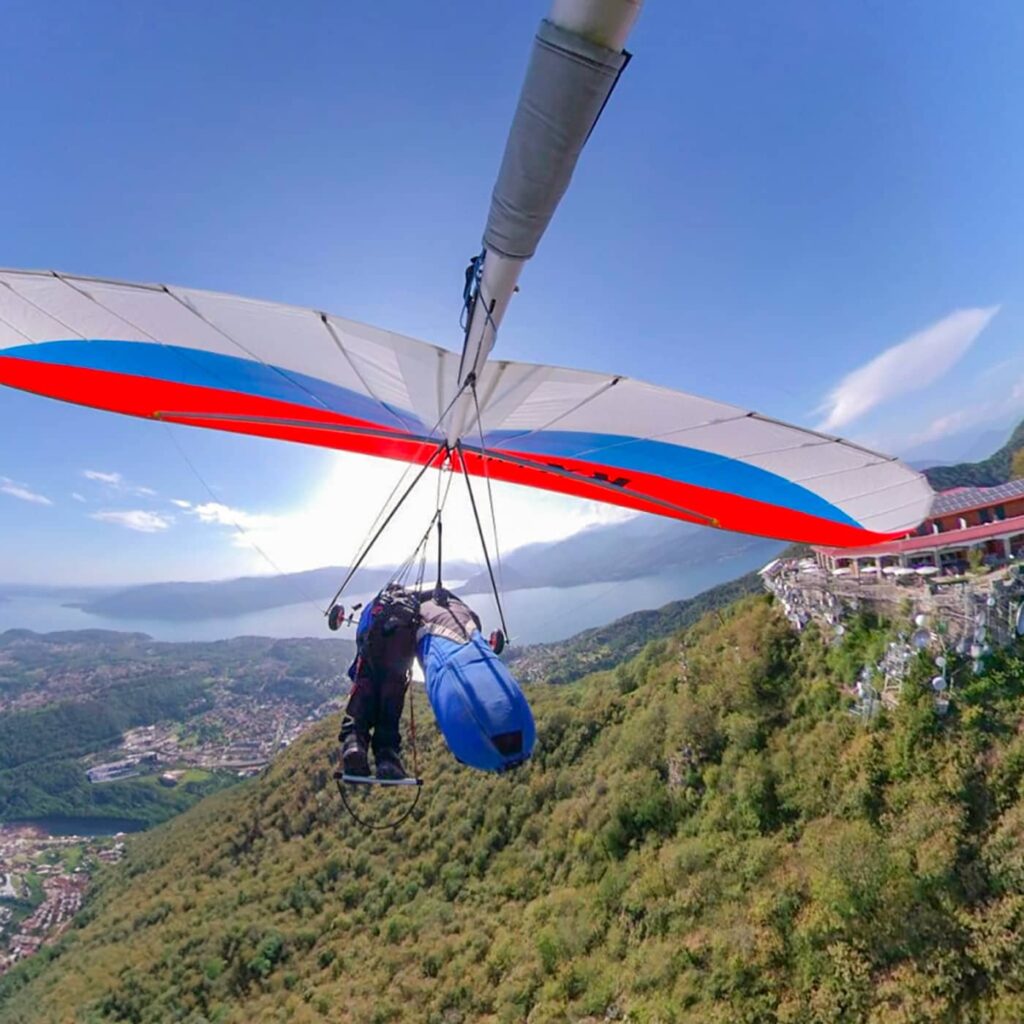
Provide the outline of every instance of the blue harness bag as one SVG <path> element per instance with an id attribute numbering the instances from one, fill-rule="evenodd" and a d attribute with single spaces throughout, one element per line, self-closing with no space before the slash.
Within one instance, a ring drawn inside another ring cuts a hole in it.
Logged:
<path id="1" fill-rule="evenodd" d="M 457 598 L 444 592 L 444 601 L 421 600 L 422 625 L 417 651 L 424 671 L 427 695 L 447 745 L 457 760 L 480 771 L 502 772 L 520 764 L 531 756 L 536 736 L 533 716 L 522 689 L 476 628 L 469 611 Z"/>

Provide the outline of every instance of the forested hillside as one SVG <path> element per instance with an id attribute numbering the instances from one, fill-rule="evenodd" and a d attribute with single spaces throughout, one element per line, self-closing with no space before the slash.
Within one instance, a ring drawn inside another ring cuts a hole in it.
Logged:
<path id="1" fill-rule="evenodd" d="M 724 608 L 743 597 L 764 592 L 760 575 L 755 571 L 712 587 L 692 597 L 673 601 L 657 609 L 633 612 L 600 626 L 587 629 L 564 640 L 510 648 L 506 658 L 522 681 L 558 684 L 575 681 L 590 673 L 610 668 L 638 654 L 650 640 L 665 637 L 693 625 L 709 612 Z M 790 544 L 777 554 L 781 558 L 798 558 L 810 554 L 810 547 L 802 544 Z M 706 529 L 701 532 L 710 536 L 715 532 Z"/>
<path id="2" fill-rule="evenodd" d="M 1005 445 L 988 458 L 976 463 L 964 463 L 948 466 L 933 467 L 925 470 L 925 475 L 935 490 L 943 490 L 961 486 L 994 486 L 1008 481 L 1011 477 L 1011 466 L 1014 455 L 1024 448 L 1024 420 L 1015 429 Z"/>
<path id="3" fill-rule="evenodd" d="M 955 667 L 952 711 L 937 718 L 922 659 L 899 707 L 868 724 L 851 715 L 845 688 L 888 642 L 884 627 L 852 624 L 841 649 L 827 649 L 812 631 L 796 637 L 767 598 L 756 596 L 708 617 L 680 637 L 652 643 L 633 661 L 564 688 L 531 687 L 541 733 L 532 765 L 504 778 L 475 774 L 452 763 L 428 728 L 421 753 L 428 784 L 413 821 L 394 835 L 363 832 L 346 819 L 328 779 L 333 727 L 314 729 L 260 778 L 214 796 L 168 824 L 131 840 L 128 858 L 105 875 L 80 924 L 53 955 L 32 959 L 0 982 L 0 1017 L 6 1024 L 132 1022 L 484 1022 L 859 1022 L 1018 1021 L 1024 1017 L 1024 735 L 1020 729 L 1024 655 L 1021 649 L 998 654 L 980 678 Z"/>
<path id="4" fill-rule="evenodd" d="M 149 776 L 91 785 L 86 776 L 87 764 L 122 756 L 122 736 L 130 729 L 161 723 L 164 733 L 177 735 L 174 746 L 196 748 L 200 738 L 228 743 L 224 725 L 231 722 L 244 739 L 267 741 L 286 725 L 294 727 L 341 692 L 338 679 L 353 646 L 344 640 L 279 640 L 252 637 L 202 643 L 161 643 L 145 635 L 94 630 L 39 634 L 26 630 L 0 632 L 0 821 L 52 816 L 117 817 L 145 824 L 159 823 L 190 806 L 201 796 L 236 780 L 233 772 L 204 773 L 173 789 L 159 785 L 155 776 L 170 767 L 195 766 L 200 760 L 192 756 L 158 765 Z"/>
<path id="5" fill-rule="evenodd" d="M 670 602 L 659 609 L 632 612 L 604 625 L 590 628 L 564 640 L 510 648 L 507 659 L 521 681 L 560 684 L 577 680 L 590 673 L 609 668 L 636 655 L 652 637 L 662 637 L 692 625 L 709 612 L 726 606 L 742 597 L 761 592 L 763 588 L 760 576 L 755 571 L 711 588 L 693 597 Z"/>

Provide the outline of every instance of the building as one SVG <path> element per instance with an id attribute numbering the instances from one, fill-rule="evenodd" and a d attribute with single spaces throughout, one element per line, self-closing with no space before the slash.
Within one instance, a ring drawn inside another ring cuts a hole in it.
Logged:
<path id="1" fill-rule="evenodd" d="M 107 763 L 95 766 L 87 770 L 87 775 L 89 782 L 94 784 L 132 777 L 140 773 L 136 758 L 122 761 Z"/>
<path id="2" fill-rule="evenodd" d="M 909 666 L 924 649 L 935 658 L 936 713 L 945 714 L 954 690 L 969 674 L 983 671 L 986 655 L 1024 635 L 1024 484 L 1023 480 L 988 488 L 959 488 L 936 495 L 929 518 L 913 533 L 881 544 L 852 549 L 818 547 L 813 557 L 776 559 L 759 571 L 766 589 L 776 597 L 784 614 L 798 631 L 813 622 L 827 641 L 841 643 L 848 619 L 869 609 L 891 621 L 897 628 L 886 653 L 877 663 L 864 665 L 858 678 L 849 682 L 859 696 L 856 713 L 873 714 L 881 704 L 897 702 Z"/>
<path id="3" fill-rule="evenodd" d="M 814 548 L 818 566 L 837 576 L 883 574 L 902 579 L 918 576 L 958 576 L 975 566 L 994 568 L 1024 560 L 1024 479 L 993 487 L 964 487 L 942 492 L 935 497 L 930 516 L 914 533 L 894 541 L 858 548 Z"/>

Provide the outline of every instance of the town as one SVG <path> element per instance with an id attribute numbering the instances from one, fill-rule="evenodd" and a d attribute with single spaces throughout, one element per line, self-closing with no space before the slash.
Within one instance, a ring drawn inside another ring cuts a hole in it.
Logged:
<path id="1" fill-rule="evenodd" d="M 340 709 L 341 696 L 330 697 L 309 710 L 305 704 L 284 698 L 241 697 L 224 687 L 213 687 L 213 707 L 186 723 L 166 722 L 127 730 L 118 745 L 83 761 L 83 768 L 91 784 L 100 786 L 128 778 L 157 773 L 159 785 L 175 786 L 182 782 L 197 781 L 214 772 L 231 772 L 243 778 L 256 773 L 314 722 Z M 52 836 L 30 824 L 0 824 L 0 976 L 14 964 L 60 938 L 81 906 L 94 871 L 101 864 L 119 861 L 125 849 L 121 837 Z M 99 757 L 113 754 L 116 759 L 88 765 Z"/>
<path id="2" fill-rule="evenodd" d="M 207 792 L 258 772 L 314 722 L 339 712 L 347 689 L 341 675 L 351 648 L 345 641 L 249 638 L 207 643 L 158 643 L 143 635 L 93 631 L 41 634 L 16 629 L 0 635 L 0 767 L 7 781 L 0 825 L 0 972 L 58 940 L 82 905 L 93 875 L 104 863 L 119 860 L 126 848 L 120 835 L 98 836 L 101 830 L 138 829 L 184 810 Z M 102 818 L 133 807 L 131 799 L 116 803 L 132 785 L 152 814 L 140 820 Z M 41 780 L 52 780 L 54 771 L 72 787 L 62 793 L 49 781 L 46 802 L 35 803 Z M 38 758 L 39 743 L 59 730 L 60 742 L 47 757 Z"/>
<path id="3" fill-rule="evenodd" d="M 81 906 L 93 872 L 103 863 L 116 863 L 124 854 L 124 843 L 120 837 L 52 836 L 32 825 L 0 824 L 0 976 L 16 963 L 57 940 L 67 929 Z"/>
<path id="4" fill-rule="evenodd" d="M 256 773 L 314 722 L 339 711 L 343 699 L 340 693 L 330 697 L 310 709 L 308 705 L 283 697 L 245 696 L 216 686 L 211 689 L 213 708 L 183 723 L 166 722 L 135 728 L 124 733 L 119 744 L 85 760 L 86 773 L 90 783 L 99 784 L 157 772 L 161 785 L 172 786 L 190 777 L 189 769 L 210 772 L 232 772 L 243 777 Z"/>
<path id="5" fill-rule="evenodd" d="M 137 776 L 159 775 L 164 785 L 173 786 L 186 770 L 246 774 L 264 767 L 278 751 L 288 746 L 305 727 L 339 709 L 349 682 L 342 673 L 350 647 L 343 641 L 277 641 L 256 637 L 211 643 L 160 644 L 143 635 L 93 632 L 40 635 L 22 630 L 0 634 L 0 720 L 33 722 L 32 713 L 60 710 L 65 735 L 70 721 L 84 722 L 80 763 L 90 783 L 99 785 Z M 108 739 L 97 742 L 97 735 L 106 732 Z"/>

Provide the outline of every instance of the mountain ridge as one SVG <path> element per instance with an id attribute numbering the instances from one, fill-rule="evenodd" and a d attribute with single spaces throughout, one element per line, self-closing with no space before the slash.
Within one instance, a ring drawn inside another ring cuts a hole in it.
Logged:
<path id="1" fill-rule="evenodd" d="M 1024 447 L 1024 419 L 1011 432 L 1006 442 L 996 451 L 987 458 L 977 462 L 964 462 L 952 465 L 937 466 L 924 470 L 924 474 L 935 490 L 944 490 L 960 486 L 995 486 L 1010 480 L 1011 461 L 1015 453 Z"/>
<path id="2" fill-rule="evenodd" d="M 729 573 L 730 560 L 771 559 L 780 543 L 763 538 L 721 533 L 658 517 L 639 516 L 622 523 L 595 525 L 560 541 L 531 544 L 510 552 L 501 563 L 499 575 L 504 591 L 545 588 L 564 590 L 596 582 L 619 582 L 705 567 L 720 567 L 720 579 Z M 303 602 L 325 601 L 345 575 L 345 569 L 330 567 L 277 576 L 251 576 L 219 581 L 153 583 L 106 591 L 64 604 L 89 613 L 115 619 L 187 622 L 236 616 Z M 490 576 L 472 563 L 457 560 L 446 564 L 446 578 L 466 581 L 457 588 L 464 595 L 491 593 Z M 374 593 L 391 578 L 388 568 L 360 569 L 347 590 L 350 594 Z"/>
<path id="3" fill-rule="evenodd" d="M 508 776 L 485 776 L 454 765 L 429 722 L 421 732 L 420 758 L 427 782 L 415 817 L 394 836 L 363 832 L 345 817 L 329 781 L 333 728 L 319 725 L 295 743 L 265 775 L 208 799 L 163 827 L 129 839 L 126 860 L 105 870 L 79 921 L 57 947 L 18 966 L 0 982 L 0 1016 L 7 1022 L 244 1024 L 267 1019 L 312 1024 L 341 1019 L 356 1024 L 554 1024 L 567 1021 L 841 1021 L 845 1024 L 1022 1019 L 1021 993 L 1024 808 L 1019 702 L 1024 695 L 1024 650 L 994 653 L 982 677 L 966 676 L 947 718 L 936 718 L 927 657 L 913 665 L 901 705 L 872 724 L 853 718 L 846 689 L 863 664 L 883 654 L 892 635 L 883 623 L 853 622 L 840 647 L 827 648 L 812 629 L 796 636 L 767 596 L 746 598 L 616 667 L 572 686 L 531 688 L 540 731 L 532 763 Z"/>

